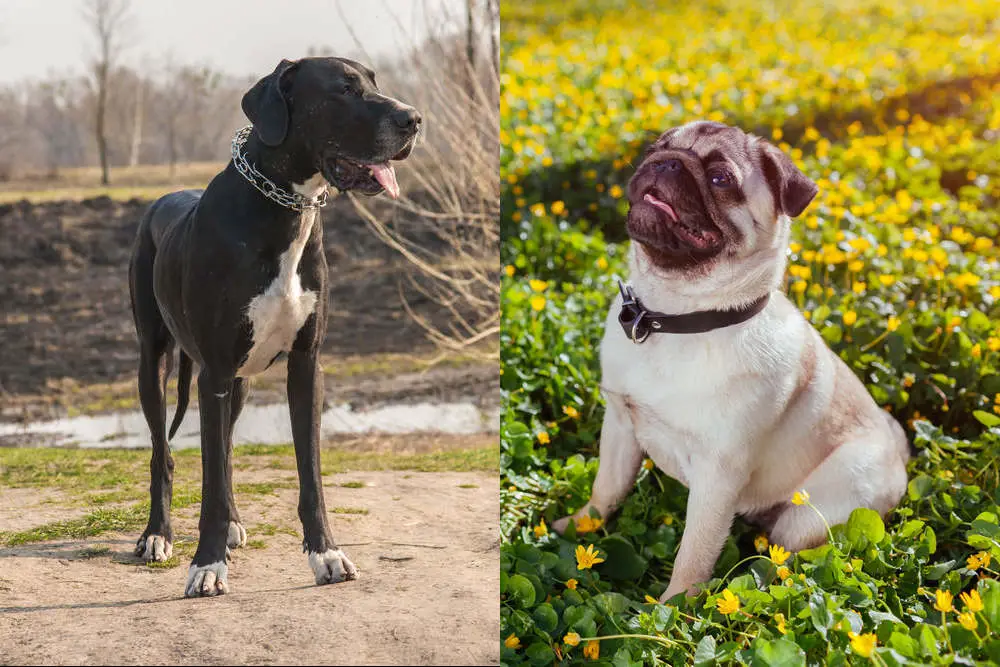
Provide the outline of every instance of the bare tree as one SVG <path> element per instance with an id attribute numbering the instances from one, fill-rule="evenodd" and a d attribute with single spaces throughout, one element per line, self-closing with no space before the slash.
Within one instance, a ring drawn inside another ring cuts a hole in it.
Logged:
<path id="1" fill-rule="evenodd" d="M 102 174 L 102 184 L 107 185 L 109 181 L 109 171 L 107 141 L 105 130 L 105 119 L 108 101 L 109 87 L 109 75 L 120 54 L 122 46 L 122 33 L 127 23 L 129 0 L 84 0 L 83 9 L 83 16 L 97 39 L 97 55 L 91 67 L 92 83 L 96 89 L 95 132 Z"/>

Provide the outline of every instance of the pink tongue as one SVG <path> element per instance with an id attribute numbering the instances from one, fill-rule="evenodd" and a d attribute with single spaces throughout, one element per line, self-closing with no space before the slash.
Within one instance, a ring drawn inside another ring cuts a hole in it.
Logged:
<path id="1" fill-rule="evenodd" d="M 651 194 L 648 193 L 644 195 L 644 201 L 666 212 L 674 222 L 678 222 L 679 220 L 677 215 L 673 208 L 667 203 L 660 200 Z"/>
<path id="2" fill-rule="evenodd" d="M 393 199 L 398 198 L 400 192 L 394 169 L 387 161 L 386 163 L 365 165 L 371 170 L 374 177 L 379 183 Z"/>

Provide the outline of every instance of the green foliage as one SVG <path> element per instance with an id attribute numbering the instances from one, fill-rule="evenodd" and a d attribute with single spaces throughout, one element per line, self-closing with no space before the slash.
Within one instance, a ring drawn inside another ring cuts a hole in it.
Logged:
<path id="1" fill-rule="evenodd" d="M 501 442 L 501 660 L 505 663 L 843 665 L 875 660 L 879 664 L 1000 664 L 1000 587 L 995 580 L 1000 552 L 1000 284 L 1000 144 L 1000 70 L 976 55 L 1000 49 L 1000 24 L 982 20 L 980 4 L 958 2 L 828 5 L 783 2 L 777 10 L 739 0 L 703 5 L 663 3 L 650 12 L 619 0 L 554 4 L 546 0 L 504 9 L 505 68 L 501 126 L 503 195 L 501 386 L 503 396 Z M 737 522 L 704 593 L 660 604 L 683 528 L 686 491 L 678 482 L 645 467 L 616 517 L 594 530 L 559 536 L 545 528 L 585 504 L 594 478 L 603 409 L 598 350 L 618 276 L 626 276 L 623 190 L 644 143 L 672 125 L 709 116 L 767 135 L 820 184 L 820 195 L 793 227 L 786 291 L 833 349 L 863 381 L 875 400 L 899 419 L 916 447 L 906 496 L 886 520 L 864 509 L 832 529 L 833 543 L 793 555 L 782 567 L 755 551 L 753 529 Z M 957 614 L 969 610 L 958 594 L 978 590 L 983 606 L 964 627 Z M 591 545 L 605 561 L 579 570 L 576 548 Z M 740 610 L 725 615 L 716 604 L 726 589 L 739 599 Z M 937 590 L 954 594 L 954 611 L 936 610 Z M 775 43 L 755 38 L 758 30 L 776 34 Z"/>

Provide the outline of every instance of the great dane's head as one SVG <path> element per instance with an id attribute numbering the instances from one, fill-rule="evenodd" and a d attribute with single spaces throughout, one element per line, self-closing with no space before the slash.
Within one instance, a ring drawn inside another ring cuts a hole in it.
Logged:
<path id="1" fill-rule="evenodd" d="M 287 148 L 290 153 L 305 156 L 330 184 L 340 190 L 355 190 L 371 196 L 386 191 L 395 198 L 399 191 L 391 161 L 405 159 L 410 153 L 421 127 L 422 117 L 414 108 L 381 93 L 376 83 L 374 71 L 359 63 L 345 58 L 317 57 L 294 61 L 282 60 L 272 73 L 259 80 L 242 98 L 242 109 L 253 124 L 260 141 L 266 146 Z"/>
<path id="2" fill-rule="evenodd" d="M 817 185 L 799 170 L 784 152 L 762 139 L 721 123 L 698 121 L 664 132 L 649 148 L 627 188 L 631 206 L 627 224 L 628 233 L 656 269 L 663 275 L 704 276 L 712 272 L 731 277 L 742 275 L 761 264 L 774 263 L 785 255 L 790 219 L 800 215 L 817 193 Z"/>

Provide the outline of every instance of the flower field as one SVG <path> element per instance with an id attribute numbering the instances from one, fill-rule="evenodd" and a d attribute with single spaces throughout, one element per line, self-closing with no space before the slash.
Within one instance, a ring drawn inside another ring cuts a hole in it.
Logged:
<path id="1" fill-rule="evenodd" d="M 545 1 L 503 4 L 503 61 L 501 110 L 503 263 L 501 369 L 503 399 L 502 484 L 501 660 L 508 664 L 879 664 L 1000 664 L 1000 380 L 1000 4 L 982 1 L 794 3 L 729 0 L 699 4 Z M 684 523 L 686 492 L 677 482 L 646 466 L 617 516 L 580 525 L 574 535 L 558 536 L 546 526 L 585 503 L 594 477 L 602 410 L 598 348 L 617 276 L 625 276 L 624 187 L 645 144 L 669 127 L 707 117 L 768 137 L 821 186 L 819 196 L 793 225 L 786 290 L 829 344 L 862 379 L 877 402 L 904 423 L 918 453 L 911 462 L 909 492 L 884 522 L 872 512 L 858 510 L 846 525 L 832 527 L 833 544 L 792 555 L 737 521 L 706 592 L 662 606 L 655 601 L 665 588 Z"/>

